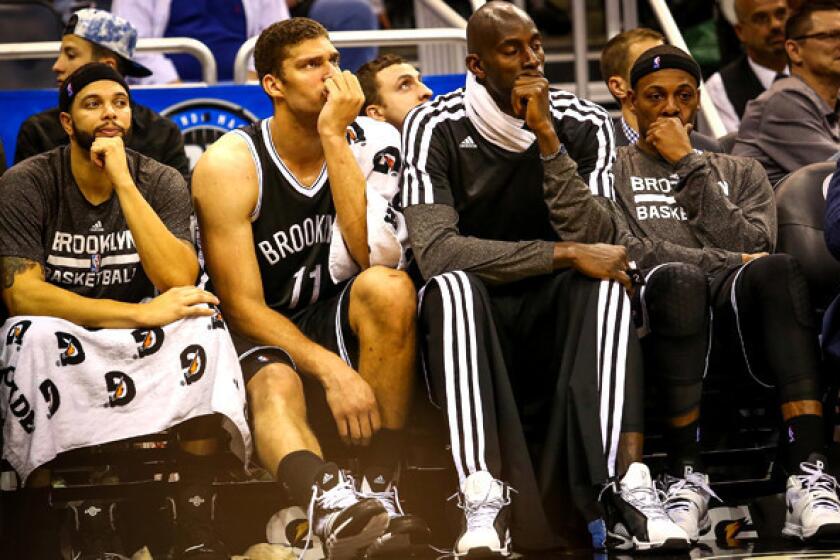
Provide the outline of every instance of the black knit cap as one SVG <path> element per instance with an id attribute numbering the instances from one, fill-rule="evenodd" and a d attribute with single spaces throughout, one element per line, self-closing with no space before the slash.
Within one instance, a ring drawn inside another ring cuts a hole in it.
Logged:
<path id="1" fill-rule="evenodd" d="M 677 69 L 685 71 L 694 77 L 699 87 L 702 77 L 700 67 L 692 57 L 681 49 L 671 45 L 659 45 L 644 52 L 638 58 L 631 69 L 630 76 L 631 88 L 635 89 L 637 82 L 646 75 L 663 69 Z"/>
<path id="2" fill-rule="evenodd" d="M 128 86 L 123 77 L 112 67 L 103 63 L 93 62 L 84 65 L 73 72 L 64 82 L 60 88 L 59 95 L 59 108 L 61 112 L 68 112 L 74 98 L 85 87 L 93 82 L 104 80 L 109 80 L 118 83 L 123 87 L 130 98 L 130 91 Z"/>

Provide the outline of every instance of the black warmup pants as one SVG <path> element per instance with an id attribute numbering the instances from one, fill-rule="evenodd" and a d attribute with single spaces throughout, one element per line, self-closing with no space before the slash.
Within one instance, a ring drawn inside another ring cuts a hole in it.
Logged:
<path id="1" fill-rule="evenodd" d="M 615 473 L 619 434 L 623 431 L 642 432 L 642 388 L 640 351 L 631 323 L 629 299 L 619 283 L 589 279 L 571 270 L 491 288 L 469 273 L 449 272 L 430 279 L 423 291 L 420 314 L 428 388 L 433 403 L 444 411 L 448 424 L 453 460 L 460 480 L 481 469 L 511 484 L 519 493 L 513 501 L 512 537 L 522 548 L 546 548 L 558 544 L 540 502 L 562 472 L 568 475 L 567 486 L 581 490 L 575 500 L 588 519 L 594 517 L 594 488 Z"/>

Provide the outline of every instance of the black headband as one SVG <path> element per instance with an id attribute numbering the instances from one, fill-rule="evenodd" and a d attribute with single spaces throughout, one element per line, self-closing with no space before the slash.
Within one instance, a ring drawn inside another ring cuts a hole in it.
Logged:
<path id="1" fill-rule="evenodd" d="M 120 84 L 125 90 L 130 99 L 130 91 L 128 86 L 124 79 L 117 71 L 107 64 L 99 63 L 89 63 L 77 69 L 65 80 L 60 89 L 59 96 L 59 108 L 61 112 L 68 112 L 74 98 L 85 87 L 91 83 L 102 80 L 108 80 Z"/>
<path id="2" fill-rule="evenodd" d="M 682 50 L 671 45 L 659 45 L 646 51 L 639 56 L 632 68 L 630 74 L 631 88 L 635 89 L 637 82 L 643 77 L 654 72 L 665 69 L 677 69 L 685 71 L 694 77 L 699 87 L 702 77 L 700 67 L 692 57 Z"/>

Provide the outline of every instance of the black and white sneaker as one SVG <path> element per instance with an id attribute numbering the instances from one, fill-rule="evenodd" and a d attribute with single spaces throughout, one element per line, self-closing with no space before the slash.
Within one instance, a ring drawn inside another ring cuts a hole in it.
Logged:
<path id="1" fill-rule="evenodd" d="M 309 534 L 302 549 L 306 551 L 313 533 L 321 539 L 325 557 L 331 560 L 350 560 L 355 558 L 385 533 L 389 523 L 388 512 L 379 500 L 374 498 L 359 498 L 355 489 L 352 477 L 339 470 L 334 464 L 327 464 L 313 486 L 313 492 L 307 514 L 309 521 Z"/>
<path id="2" fill-rule="evenodd" d="M 502 481 L 496 480 L 488 471 L 477 471 L 466 478 L 458 495 L 460 508 L 465 512 L 460 534 L 456 541 L 453 552 L 454 557 L 471 559 L 506 558 L 511 555 L 511 542 L 509 524 L 510 487 Z"/>
<path id="3" fill-rule="evenodd" d="M 800 474 L 793 475 L 788 478 L 786 494 L 786 520 L 782 532 L 785 536 L 797 538 L 804 541 L 827 539 L 835 540 L 840 539 L 840 503 L 837 492 L 838 484 L 835 478 L 825 473 L 823 460 L 814 458 L 809 462 L 800 463 Z"/>
<path id="4" fill-rule="evenodd" d="M 365 557 L 369 559 L 380 558 L 408 558 L 415 554 L 429 550 L 429 546 L 431 539 L 431 533 L 426 523 L 420 518 L 414 515 L 406 514 L 402 508 L 396 484 L 391 479 L 380 472 L 368 472 L 362 479 L 359 491 L 359 498 L 371 498 L 379 500 L 388 513 L 389 523 L 386 532 L 380 537 L 368 548 Z"/>
<path id="5" fill-rule="evenodd" d="M 702 535 L 708 533 L 711 528 L 711 522 L 708 512 L 711 498 L 720 499 L 711 488 L 707 474 L 694 471 L 691 466 L 685 466 L 684 479 L 665 475 L 660 479 L 659 484 L 665 496 L 664 505 L 665 510 L 672 521 L 685 531 L 692 543 L 696 543 Z"/>
<path id="6" fill-rule="evenodd" d="M 69 513 L 71 517 L 71 560 L 130 560 L 116 531 L 115 517 L 116 503 L 103 501 L 85 501 L 78 504 L 72 504 L 68 506 Z"/>
<path id="7" fill-rule="evenodd" d="M 671 520 L 664 509 L 660 496 L 651 478 L 648 466 L 638 462 L 631 464 L 622 480 L 611 482 L 605 490 L 609 490 L 609 495 L 605 505 L 608 513 L 608 527 L 607 547 L 614 550 L 637 551 L 668 550 L 686 550 L 690 548 L 690 541 L 686 532 Z"/>
<path id="8" fill-rule="evenodd" d="M 191 485 L 180 489 L 172 502 L 175 516 L 174 553 L 174 560 L 228 560 L 230 556 L 224 544 L 217 534 L 214 524 L 216 500 L 216 496 L 210 485 Z"/>

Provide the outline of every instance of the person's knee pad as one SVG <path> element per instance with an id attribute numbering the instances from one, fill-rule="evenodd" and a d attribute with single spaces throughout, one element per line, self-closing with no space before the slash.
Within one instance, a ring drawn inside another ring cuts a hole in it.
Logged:
<path id="1" fill-rule="evenodd" d="M 658 268 L 648 275 L 643 291 L 642 298 L 651 332 L 668 337 L 683 337 L 698 334 L 706 329 L 709 311 L 708 285 L 704 272 L 697 266 L 684 263 L 669 263 Z"/>
<path id="2" fill-rule="evenodd" d="M 795 319 L 801 325 L 810 328 L 815 328 L 816 324 L 806 279 L 797 260 L 793 256 L 781 253 L 761 257 L 751 263 L 744 272 L 746 282 L 743 286 L 754 290 L 762 296 L 762 305 L 779 305 L 786 300 L 790 301 L 790 306 Z"/>

